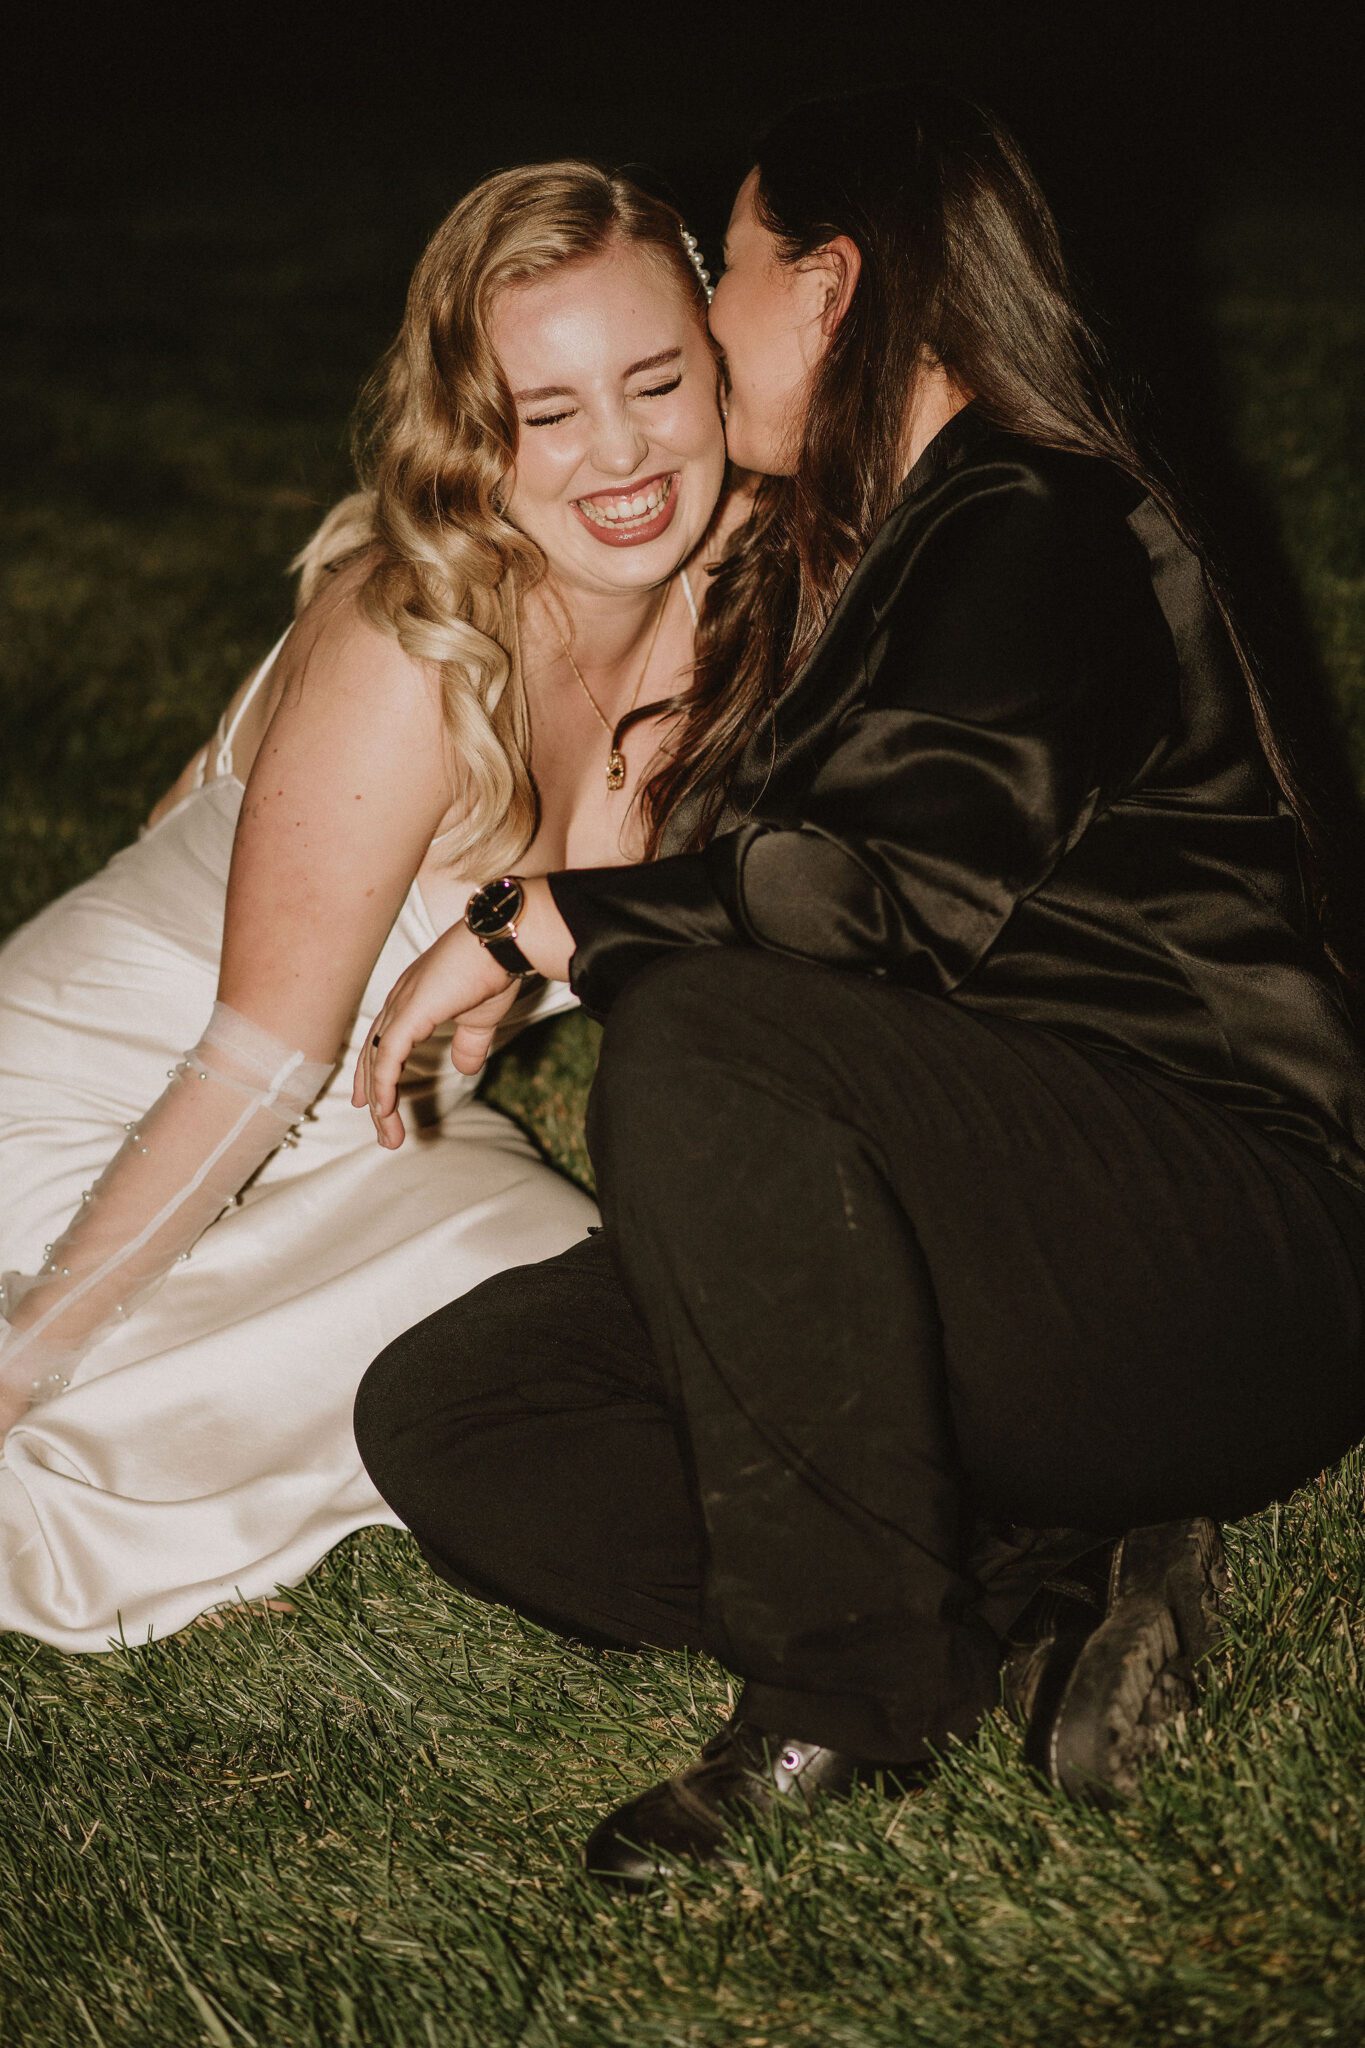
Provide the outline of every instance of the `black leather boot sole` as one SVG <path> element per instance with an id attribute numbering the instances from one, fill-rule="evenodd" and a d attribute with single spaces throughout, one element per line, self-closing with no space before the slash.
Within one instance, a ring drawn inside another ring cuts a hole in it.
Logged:
<path id="1" fill-rule="evenodd" d="M 1218 1639 L 1220 1599 L 1228 1580 L 1218 1526 L 1204 1517 L 1129 1531 L 1113 1548 L 1105 1615 L 1094 1627 L 1062 1629 L 1022 1676 L 1028 1717 L 1024 1754 L 1067 1797 L 1110 1806 L 1132 1795 L 1161 1725 L 1195 1705 L 1198 1689 L 1197 1665 Z"/>

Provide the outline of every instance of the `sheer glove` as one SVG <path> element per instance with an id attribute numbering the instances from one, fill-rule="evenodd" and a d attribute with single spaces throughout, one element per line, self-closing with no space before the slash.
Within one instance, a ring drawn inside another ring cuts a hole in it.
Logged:
<path id="1" fill-rule="evenodd" d="M 63 1391 L 83 1354 L 145 1300 L 285 1138 L 332 1072 L 332 1063 L 310 1060 L 220 1001 L 199 1043 L 170 1070 L 168 1086 L 149 1110 L 126 1130 L 128 1135 L 34 1275 L 5 1274 L 0 1282 L 0 1431 L 6 1430 L 31 1403 Z"/>

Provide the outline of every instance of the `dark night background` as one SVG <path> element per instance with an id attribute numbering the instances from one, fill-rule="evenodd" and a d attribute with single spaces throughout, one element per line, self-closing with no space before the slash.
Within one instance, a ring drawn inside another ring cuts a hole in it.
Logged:
<path id="1" fill-rule="evenodd" d="M 358 387 L 398 322 L 406 278 L 426 236 L 469 183 L 505 163 L 575 152 L 646 169 L 675 196 L 714 261 L 730 200 L 764 116 L 814 92 L 927 73 L 965 87 L 1011 119 L 1053 197 L 1077 271 L 1125 382 L 1231 577 L 1268 672 L 1316 707 L 1344 695 L 1353 732 L 1316 750 L 1365 774 L 1365 691 L 1355 630 L 1345 647 L 1343 593 L 1359 538 L 1360 161 L 1354 125 L 1359 78 L 1350 8 L 1276 10 L 1265 27 L 1243 6 L 962 5 L 885 10 L 834 1 L 821 11 L 603 6 L 546 16 L 530 7 L 174 7 L 133 3 L 117 8 L 49 6 L 11 29 L 3 125 L 7 262 L 0 272 L 0 506 L 22 631 L 7 650 L 17 679 L 24 785 L 3 823 L 17 854 L 0 929 L 104 856 L 126 835 L 281 623 L 281 567 L 347 479 L 346 424 Z M 103 722 L 100 748 L 87 749 L 71 716 L 85 707 Z M 90 826 L 94 795 L 106 806 L 107 829 Z"/>
<path id="2" fill-rule="evenodd" d="M 91 283 L 115 259 L 156 286 L 162 251 L 138 223 L 169 208 L 211 230 L 226 197 L 257 237 L 263 266 L 288 242 L 303 261 L 310 243 L 384 244 L 384 264 L 367 264 L 362 301 L 348 303 L 347 329 L 380 345 L 396 319 L 403 279 L 427 231 L 471 180 L 505 162 L 573 152 L 652 167 L 675 192 L 706 246 L 714 251 L 750 137 L 767 113 L 812 92 L 928 73 L 963 85 L 1013 121 L 1054 199 L 1084 279 L 1113 323 L 1112 337 L 1153 383 L 1167 432 L 1200 437 L 1199 417 L 1217 408 L 1216 379 L 1200 337 L 1201 235 L 1211 215 L 1252 198 L 1337 218 L 1360 197 L 1355 9 L 1175 5 L 844 5 L 802 10 L 616 7 L 546 10 L 508 5 L 374 8 L 148 6 L 47 9 L 19 28 L 11 48 L 8 188 L 21 244 L 32 217 L 60 209 L 99 241 Z M 99 351 L 101 309 L 92 303 L 87 331 L 67 341 Z M 318 326 L 346 277 L 319 278 Z M 282 358 L 304 339 L 281 335 Z"/>

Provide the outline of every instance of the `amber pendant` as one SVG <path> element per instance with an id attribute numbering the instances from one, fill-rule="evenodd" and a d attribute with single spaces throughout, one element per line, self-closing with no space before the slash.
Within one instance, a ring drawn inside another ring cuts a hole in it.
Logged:
<path id="1" fill-rule="evenodd" d="M 619 750 L 614 747 L 610 750 L 606 773 L 607 789 L 612 792 L 620 791 L 624 786 L 626 774 L 626 765 L 624 757 Z"/>

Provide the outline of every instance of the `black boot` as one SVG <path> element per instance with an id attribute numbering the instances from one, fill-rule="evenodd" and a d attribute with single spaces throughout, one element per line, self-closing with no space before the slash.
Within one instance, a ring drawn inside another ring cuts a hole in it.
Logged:
<path id="1" fill-rule="evenodd" d="M 1005 1635 L 1001 1693 L 1007 1710 L 1027 1725 L 1055 1710 L 1079 1648 L 1104 1619 L 1108 1610 L 1109 1588 L 1118 1539 L 1099 1541 L 1039 1585 Z"/>
<path id="2" fill-rule="evenodd" d="M 1027 1719 L 1025 1752 L 1031 1763 L 1069 1797 L 1109 1805 L 1131 1795 L 1160 1725 L 1196 1702 L 1198 1683 L 1196 1666 L 1216 1641 L 1227 1572 L 1217 1525 L 1203 1517 L 1137 1529 L 1075 1564 L 1057 1583 L 1044 1588 L 1022 1626 L 1037 1637 L 1031 1646 L 1021 1639 L 1006 1664 L 1006 1692 Z"/>
<path id="3" fill-rule="evenodd" d="M 820 1798 L 845 1795 L 857 1779 L 893 1773 L 898 1785 L 917 1782 L 923 1769 L 916 1765 L 879 1767 L 815 1743 L 777 1738 L 735 1718 L 708 1741 L 697 1760 L 671 1779 L 653 1786 L 606 1817 L 591 1834 L 584 1853 L 587 1871 L 602 1881 L 634 1892 L 648 1889 L 678 1863 L 716 1861 L 736 1821 L 766 1814 L 779 1806 L 801 1816 Z"/>

